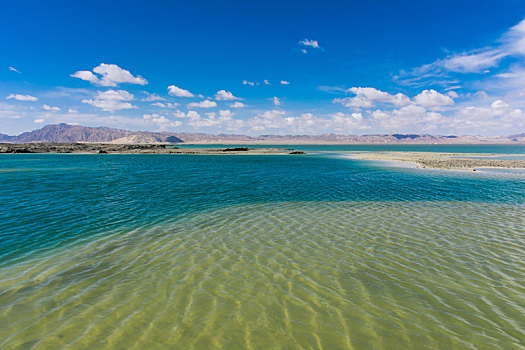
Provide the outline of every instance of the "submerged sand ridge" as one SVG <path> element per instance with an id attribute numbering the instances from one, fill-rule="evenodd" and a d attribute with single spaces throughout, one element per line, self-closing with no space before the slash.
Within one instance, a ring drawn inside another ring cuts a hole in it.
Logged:
<path id="1" fill-rule="evenodd" d="M 451 153 L 429 152 L 413 152 L 391 151 L 383 152 L 360 152 L 351 154 L 353 158 L 370 160 L 398 161 L 415 163 L 424 168 L 429 168 L 453 170 L 474 170 L 478 168 L 525 168 L 525 160 L 501 159 L 494 159 L 494 157 L 508 157 L 514 155 L 504 154 L 490 154 L 468 153 Z"/>
<path id="2" fill-rule="evenodd" d="M 181 148 L 164 144 L 119 144 L 97 143 L 25 143 L 23 144 L 0 144 L 0 153 L 72 153 L 105 154 L 211 154 L 217 155 L 234 154 L 253 154 L 257 155 L 266 154 L 304 154 L 304 152 L 286 148 L 258 148 L 240 147 L 218 148 Z"/>

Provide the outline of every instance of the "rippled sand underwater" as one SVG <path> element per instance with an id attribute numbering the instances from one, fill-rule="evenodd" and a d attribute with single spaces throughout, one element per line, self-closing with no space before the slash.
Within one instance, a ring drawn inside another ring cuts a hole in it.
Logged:
<path id="1" fill-rule="evenodd" d="M 494 204 L 477 202 L 280 202 L 232 206 L 193 214 L 184 218 L 107 236 L 0 269 L 0 348 L 56 349 L 66 347 L 74 349 L 152 349 L 157 348 L 202 349 L 220 348 L 231 349 L 467 349 L 522 349 L 525 340 L 524 231 L 523 205 Z"/>

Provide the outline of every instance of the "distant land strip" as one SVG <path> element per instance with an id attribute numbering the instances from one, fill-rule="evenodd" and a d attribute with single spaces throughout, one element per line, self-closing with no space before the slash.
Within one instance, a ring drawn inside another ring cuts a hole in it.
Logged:
<path id="1" fill-rule="evenodd" d="M 299 151 L 293 149 L 277 148 L 258 148 L 240 147 L 218 148 L 191 148 L 187 147 L 181 148 L 164 144 L 118 144 L 96 143 L 24 143 L 20 144 L 4 143 L 0 143 L 0 154 L 30 154 L 37 153 L 80 154 L 191 154 L 214 155 L 239 155 L 243 154 L 250 155 L 268 155 L 272 154 L 279 155 L 289 154 L 294 155 L 305 154 L 305 152 Z"/>
<path id="2" fill-rule="evenodd" d="M 345 135 L 333 134 L 309 135 L 267 135 L 253 136 L 229 134 L 221 134 L 217 135 L 201 133 L 154 132 L 146 131 L 131 131 L 106 127 L 89 127 L 77 125 L 61 124 L 46 125 L 40 129 L 14 136 L 0 134 L 0 143 L 32 143 L 37 142 L 70 143 L 101 143 L 124 144 L 229 144 L 274 144 L 278 145 L 309 144 L 478 144 L 482 143 L 491 144 L 497 143 L 502 144 L 525 144 L 525 133 L 506 136 L 496 136 L 490 137 L 465 135 L 461 136 L 449 135 L 445 136 L 422 134 Z"/>

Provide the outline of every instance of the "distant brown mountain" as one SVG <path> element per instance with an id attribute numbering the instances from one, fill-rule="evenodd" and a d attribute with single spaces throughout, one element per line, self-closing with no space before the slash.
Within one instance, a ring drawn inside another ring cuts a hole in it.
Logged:
<path id="1" fill-rule="evenodd" d="M 184 143 L 219 144 L 355 144 L 368 143 L 383 144 L 388 143 L 395 144 L 414 143 L 418 144 L 439 143 L 525 143 L 525 133 L 508 136 L 487 137 L 477 136 L 439 136 L 424 134 L 402 134 L 350 135 L 327 134 L 315 135 L 262 135 L 254 137 L 244 135 L 224 134 L 217 135 L 200 133 L 185 133 L 140 131 L 136 132 L 105 127 L 92 127 L 64 124 L 46 125 L 40 129 L 14 136 L 0 134 L 0 142 L 9 143 L 52 142 L 64 143 L 79 142 L 103 143 Z"/>

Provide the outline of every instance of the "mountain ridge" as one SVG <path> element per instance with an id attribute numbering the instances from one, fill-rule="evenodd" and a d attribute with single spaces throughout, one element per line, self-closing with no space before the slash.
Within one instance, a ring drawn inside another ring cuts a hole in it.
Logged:
<path id="1" fill-rule="evenodd" d="M 372 143 L 377 144 L 394 143 L 413 143 L 417 144 L 438 143 L 525 143 L 525 133 L 506 136 L 495 136 L 491 137 L 462 135 L 401 134 L 397 133 L 389 134 L 354 135 L 331 134 L 309 135 L 265 135 L 253 136 L 230 134 L 209 134 L 203 133 L 132 131 L 107 127 L 91 127 L 61 123 L 47 125 L 42 128 L 12 136 L 0 133 L 0 142 L 9 143 L 26 143 L 33 142 L 80 143 L 86 142 L 97 143 L 142 144 L 161 143 L 169 143 L 178 144 L 182 143 L 207 144 L 219 143 L 230 144 L 240 143 L 253 144 L 353 144 Z"/>

